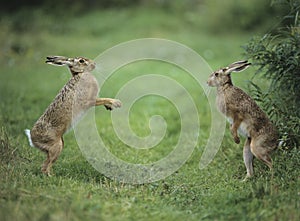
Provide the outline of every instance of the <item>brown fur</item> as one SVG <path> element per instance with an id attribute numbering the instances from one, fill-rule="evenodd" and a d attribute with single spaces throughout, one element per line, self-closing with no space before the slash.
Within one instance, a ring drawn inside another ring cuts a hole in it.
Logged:
<path id="1" fill-rule="evenodd" d="M 247 170 L 247 174 L 246 178 L 253 176 L 253 155 L 263 162 L 272 170 L 272 162 L 270 154 L 278 145 L 278 135 L 277 130 L 267 116 L 249 95 L 239 88 L 234 86 L 232 83 L 230 74 L 234 71 L 240 71 L 245 69 L 251 64 L 246 61 L 240 61 L 232 64 L 225 68 L 222 68 L 212 73 L 208 80 L 208 86 L 217 87 L 217 104 L 218 108 L 229 120 L 231 124 L 230 131 L 236 144 L 240 143 L 240 139 L 238 135 L 238 129 L 247 138 L 244 145 L 244 162 Z"/>
<path id="2" fill-rule="evenodd" d="M 109 110 L 120 107 L 122 103 L 118 100 L 109 98 L 97 98 L 97 96 L 99 89 L 98 83 L 96 79 L 90 72 L 94 69 L 96 64 L 93 61 L 86 58 L 79 57 L 73 58 L 68 58 L 60 56 L 54 56 L 48 57 L 46 63 L 57 65 L 67 65 L 72 73 L 72 78 L 68 81 L 55 98 L 35 124 L 30 132 L 29 140 L 31 138 L 33 145 L 43 151 L 47 154 L 47 158 L 42 166 L 42 172 L 50 176 L 50 171 L 52 164 L 56 161 L 64 146 L 63 135 L 80 117 L 86 111 L 93 106 L 103 105 Z"/>

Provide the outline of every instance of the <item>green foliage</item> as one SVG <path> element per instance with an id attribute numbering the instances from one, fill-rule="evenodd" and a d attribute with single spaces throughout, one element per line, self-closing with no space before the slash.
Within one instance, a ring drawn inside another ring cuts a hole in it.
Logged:
<path id="1" fill-rule="evenodd" d="M 16 149 L 15 147 L 14 149 L 9 140 L 9 137 L 4 127 L 0 128 L 0 165 L 4 167 L 5 166 L 9 163 L 13 162 L 13 161 L 18 158 Z"/>
<path id="2" fill-rule="evenodd" d="M 281 134 L 282 140 L 285 146 L 290 147 L 299 146 L 300 142 L 300 98 L 299 100 L 300 89 L 300 23 L 298 19 L 298 14 L 300 7 L 300 1 L 289 1 L 291 4 L 291 12 L 289 16 L 294 18 L 294 24 L 287 28 L 280 28 L 276 34 L 268 34 L 260 38 L 253 38 L 245 48 L 246 52 L 246 56 L 252 59 L 254 65 L 258 67 L 258 71 L 254 77 L 254 81 L 261 76 L 268 81 L 268 89 L 266 90 L 261 89 L 258 85 L 253 82 L 251 84 L 252 92 L 255 96 L 256 100 L 260 102 L 264 110 L 266 111 L 276 124 Z"/>
<path id="3" fill-rule="evenodd" d="M 121 42 L 144 37 L 155 37 L 175 40 L 192 48 L 205 58 L 214 69 L 238 59 L 242 51 L 240 47 L 253 33 L 241 32 L 239 34 L 225 33 L 220 36 L 200 28 L 207 19 L 204 15 L 189 11 L 182 13 L 166 13 L 166 9 L 137 7 L 137 8 L 109 9 L 87 13 L 72 17 L 51 16 L 43 11 L 35 10 L 10 15 L 1 20 L 0 46 L 1 50 L 0 57 L 1 70 L 0 77 L 0 126 L 0 174 L 0 221 L 20 220 L 24 221 L 47 220 L 110 220 L 163 220 L 167 221 L 182 220 L 196 221 L 201 220 L 287 220 L 294 221 L 299 220 L 299 161 L 300 154 L 297 148 L 290 151 L 278 151 L 274 153 L 274 180 L 265 165 L 255 160 L 255 177 L 247 182 L 239 182 L 244 178 L 245 170 L 243 163 L 241 145 L 235 145 L 227 129 L 222 146 L 212 163 L 205 169 L 199 171 L 199 160 L 210 131 L 209 105 L 201 99 L 202 92 L 191 78 L 171 65 L 150 61 L 133 63 L 118 70 L 101 88 L 100 97 L 113 97 L 128 80 L 145 73 L 165 74 L 175 79 L 186 88 L 194 99 L 199 111 L 200 127 L 199 143 L 188 161 L 175 173 L 165 179 L 150 184 L 132 185 L 117 182 L 106 177 L 94 169 L 84 157 L 77 146 L 74 135 L 70 132 L 64 136 L 65 147 L 54 167 L 54 176 L 44 177 L 39 170 L 45 156 L 43 152 L 29 146 L 23 130 L 31 127 L 70 76 L 66 68 L 49 66 L 44 63 L 45 56 L 55 54 L 69 56 L 76 56 L 80 55 L 93 58 L 103 51 Z M 112 153 L 129 162 L 142 163 L 160 159 L 172 150 L 172 144 L 177 142 L 180 131 L 178 124 L 178 113 L 169 103 L 156 99 L 147 99 L 136 102 L 130 113 L 130 127 L 140 135 L 149 134 L 148 119 L 155 114 L 165 114 L 169 132 L 161 147 L 142 150 L 137 150 L 128 147 L 119 140 L 111 126 L 111 113 L 100 107 L 96 109 L 97 125 L 104 141 L 110 145 Z M 234 78 L 240 87 L 244 78 L 235 74 Z M 30 13 L 31 19 L 25 19 Z"/>

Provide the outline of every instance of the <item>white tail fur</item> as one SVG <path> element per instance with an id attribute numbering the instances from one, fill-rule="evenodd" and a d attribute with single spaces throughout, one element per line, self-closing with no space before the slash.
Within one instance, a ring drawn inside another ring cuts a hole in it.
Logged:
<path id="1" fill-rule="evenodd" d="M 24 131 L 28 139 L 28 141 L 31 147 L 35 147 L 33 144 L 32 140 L 31 139 L 30 130 L 29 129 L 25 129 Z"/>

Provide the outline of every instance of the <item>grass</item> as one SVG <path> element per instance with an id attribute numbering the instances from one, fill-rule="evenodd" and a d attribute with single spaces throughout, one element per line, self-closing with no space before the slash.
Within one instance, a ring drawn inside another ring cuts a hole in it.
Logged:
<path id="1" fill-rule="evenodd" d="M 93 58 L 103 51 L 119 43 L 137 38 L 150 37 L 164 38 L 180 42 L 192 48 L 207 60 L 210 66 L 214 69 L 241 58 L 242 51 L 241 47 L 254 33 L 225 33 L 216 35 L 206 31 L 201 25 L 206 19 L 200 16 L 198 20 L 191 20 L 191 14 L 178 15 L 158 9 L 135 8 L 118 10 L 113 9 L 85 14 L 79 18 L 65 18 L 65 22 L 46 14 L 43 19 L 36 21 L 29 27 L 21 21 L 23 14 L 3 17 L 1 21 L 1 54 L 0 93 L 1 97 L 0 110 L 0 220 L 7 220 L 239 220 L 299 220 L 299 150 L 295 149 L 288 151 L 280 149 L 273 154 L 274 166 L 274 179 L 262 163 L 255 161 L 255 177 L 247 182 L 240 182 L 246 173 L 242 159 L 242 147 L 233 143 L 232 139 L 227 130 L 220 149 L 211 164 L 203 170 L 199 170 L 199 162 L 210 127 L 210 118 L 207 104 L 200 99 L 202 91 L 184 71 L 159 62 L 147 61 L 129 65 L 119 70 L 105 83 L 100 94 L 104 97 L 114 97 L 120 86 L 142 73 L 149 73 L 149 70 L 159 73 L 163 73 L 181 82 L 193 98 L 197 106 L 201 127 L 198 143 L 191 156 L 180 169 L 163 180 L 140 185 L 126 184 L 110 179 L 97 171 L 86 161 L 77 144 L 73 132 L 64 135 L 65 147 L 58 161 L 53 168 L 55 175 L 51 177 L 45 177 L 40 172 L 40 165 L 45 157 L 39 150 L 29 147 L 23 132 L 25 128 L 31 127 L 69 77 L 67 69 L 44 65 L 45 56 L 54 54 L 70 56 L 82 55 Z M 176 142 L 180 132 L 178 125 L 178 112 L 170 103 L 158 97 L 149 97 L 136 102 L 129 116 L 132 129 L 140 136 L 149 135 L 148 121 L 151 116 L 158 114 L 163 115 L 168 125 L 167 137 L 154 149 L 137 150 L 122 143 L 115 134 L 111 124 L 110 113 L 101 107 L 96 109 L 97 125 L 99 132 L 114 154 L 123 159 L 135 163 L 147 163 L 165 156 Z M 245 89 L 251 71 L 245 72 L 233 76 L 234 82 Z M 41 12 L 37 10 L 29 14 L 33 18 L 39 18 Z"/>

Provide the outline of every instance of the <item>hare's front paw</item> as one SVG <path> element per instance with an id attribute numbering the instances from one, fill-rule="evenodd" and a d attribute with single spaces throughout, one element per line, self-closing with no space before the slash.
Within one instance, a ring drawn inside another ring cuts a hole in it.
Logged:
<path id="1" fill-rule="evenodd" d="M 121 101 L 117 99 L 111 99 L 111 102 L 108 104 L 106 104 L 104 105 L 107 110 L 113 110 L 115 108 L 120 108 L 122 105 Z"/>
<path id="2" fill-rule="evenodd" d="M 240 142 L 240 138 L 237 136 L 232 137 L 234 138 L 234 142 L 237 144 L 241 143 Z"/>

